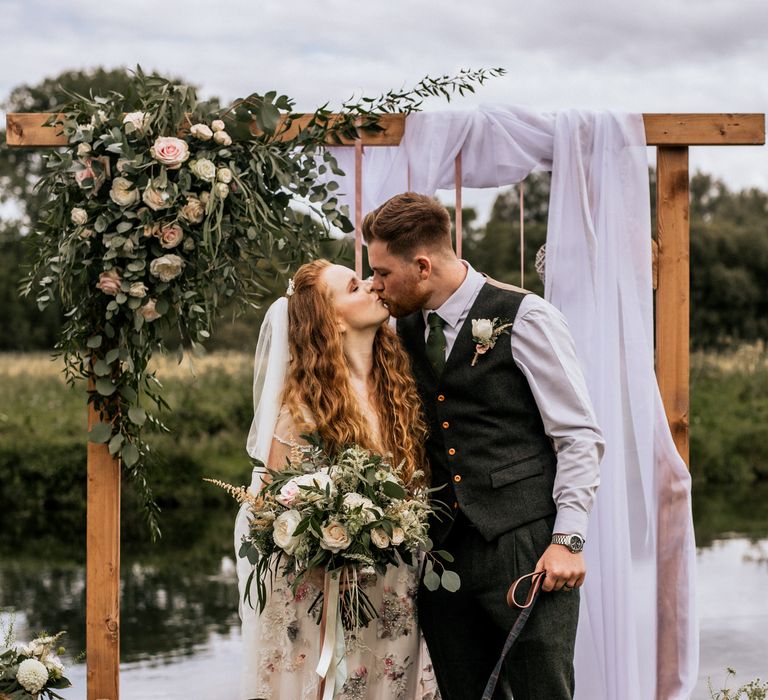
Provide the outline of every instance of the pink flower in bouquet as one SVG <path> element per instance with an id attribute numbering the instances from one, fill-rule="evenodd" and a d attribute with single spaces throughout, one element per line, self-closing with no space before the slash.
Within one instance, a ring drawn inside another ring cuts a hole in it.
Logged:
<path id="1" fill-rule="evenodd" d="M 122 282 L 119 271 L 114 268 L 99 274 L 99 281 L 96 285 L 96 287 L 106 294 L 114 296 L 120 291 Z"/>
<path id="2" fill-rule="evenodd" d="M 149 299 L 145 304 L 138 309 L 138 313 L 142 315 L 147 322 L 151 322 L 161 317 L 161 314 L 156 311 L 156 299 Z"/>
<path id="3" fill-rule="evenodd" d="M 177 224 L 166 224 L 161 226 L 158 236 L 161 246 L 166 249 L 170 249 L 176 247 L 183 240 L 183 229 Z"/>
<path id="4" fill-rule="evenodd" d="M 92 193 L 96 194 L 106 179 L 110 174 L 110 165 L 108 157 L 101 156 L 99 157 L 86 157 L 80 161 L 84 168 L 76 171 L 74 175 L 75 180 L 79 187 L 84 189 L 86 180 L 92 180 Z M 99 164 L 94 168 L 95 163 Z"/>
<path id="5" fill-rule="evenodd" d="M 488 351 L 490 346 L 482 344 L 477 344 L 476 347 L 476 353 L 480 354 L 484 354 Z"/>
<path id="6" fill-rule="evenodd" d="M 179 169 L 184 162 L 189 158 L 189 149 L 187 143 L 181 139 L 174 137 L 158 137 L 150 150 L 151 155 L 155 160 L 164 165 L 169 169 Z"/>
<path id="7" fill-rule="evenodd" d="M 279 495 L 276 496 L 276 500 L 283 505 L 290 508 L 294 504 L 300 493 L 300 489 L 298 484 L 295 479 L 291 479 L 281 487 Z"/>

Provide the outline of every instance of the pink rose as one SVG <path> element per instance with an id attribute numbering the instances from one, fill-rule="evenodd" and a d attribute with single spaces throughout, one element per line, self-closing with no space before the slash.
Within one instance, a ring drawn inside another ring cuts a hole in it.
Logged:
<path id="1" fill-rule="evenodd" d="M 165 224 L 160 227 L 158 236 L 161 246 L 166 249 L 174 248 L 180 243 L 183 237 L 183 229 L 177 224 Z"/>
<path id="2" fill-rule="evenodd" d="M 96 285 L 96 287 L 106 294 L 114 296 L 121 290 L 121 279 L 119 271 L 114 268 L 99 274 L 99 281 Z"/>
<path id="3" fill-rule="evenodd" d="M 91 179 L 93 184 L 91 185 L 92 194 L 96 194 L 104 182 L 106 178 L 110 176 L 110 162 L 108 157 L 102 156 L 96 158 L 86 157 L 79 162 L 85 167 L 75 172 L 74 176 L 75 180 L 79 187 L 86 189 L 85 181 Z M 93 167 L 95 163 L 99 164 Z"/>
<path id="4" fill-rule="evenodd" d="M 164 165 L 169 169 L 179 169 L 182 163 L 186 161 L 189 157 L 189 149 L 187 144 L 184 140 L 174 137 L 158 137 L 150 150 L 151 155 L 155 160 Z"/>
<path id="5" fill-rule="evenodd" d="M 138 312 L 147 322 L 151 322 L 161 317 L 161 315 L 156 310 L 156 299 L 149 299 L 145 304 L 138 309 Z"/>
<path id="6" fill-rule="evenodd" d="M 475 349 L 477 354 L 484 354 L 488 351 L 489 347 L 490 346 L 479 344 L 477 344 Z"/>

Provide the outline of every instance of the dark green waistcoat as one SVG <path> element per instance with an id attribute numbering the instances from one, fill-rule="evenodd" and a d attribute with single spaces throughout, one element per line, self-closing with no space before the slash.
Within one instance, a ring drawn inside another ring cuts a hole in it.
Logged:
<path id="1" fill-rule="evenodd" d="M 475 366 L 471 366 L 475 348 L 472 338 L 472 319 L 514 319 L 525 293 L 498 286 L 488 281 L 482 288 L 456 339 L 441 376 L 436 376 L 425 355 L 425 326 L 421 310 L 397 321 L 397 331 L 410 357 L 423 405 L 430 435 L 426 444 L 434 486 L 445 486 L 434 495 L 455 511 L 459 508 L 488 541 L 507 531 L 557 512 L 552 496 L 556 465 L 556 456 L 526 378 L 512 358 L 509 334 L 502 335 L 491 350 L 480 356 Z M 443 515 L 443 520 L 432 522 L 431 535 L 436 542 L 443 541 L 453 521 Z"/>

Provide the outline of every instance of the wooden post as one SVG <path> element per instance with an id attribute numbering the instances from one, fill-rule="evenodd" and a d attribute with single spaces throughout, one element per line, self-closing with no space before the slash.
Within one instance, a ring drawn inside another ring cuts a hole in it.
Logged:
<path id="1" fill-rule="evenodd" d="M 656 297 L 656 367 L 659 386 L 667 417 L 677 449 L 689 465 L 689 321 L 690 299 L 689 228 L 689 192 L 688 147 L 665 147 L 657 148 L 657 214 L 658 282 Z"/>
<path id="2" fill-rule="evenodd" d="M 363 156 L 363 151 L 362 138 L 357 138 L 354 144 L 355 152 L 355 269 L 358 279 L 362 279 L 363 272 L 362 251 L 362 216 Z"/>
<path id="3" fill-rule="evenodd" d="M 119 618 L 120 570 L 120 461 L 111 455 L 106 444 L 99 444 L 88 441 L 87 446 L 87 546 L 86 569 L 86 610 L 87 700 L 119 700 Z M 88 429 L 101 420 L 99 414 L 89 402 L 88 415 Z M 89 381 L 89 391 L 95 390 L 93 377 Z"/>

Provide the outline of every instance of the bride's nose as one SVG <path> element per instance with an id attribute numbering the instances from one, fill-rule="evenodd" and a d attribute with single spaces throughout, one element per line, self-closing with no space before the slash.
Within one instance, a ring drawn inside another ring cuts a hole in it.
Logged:
<path id="1" fill-rule="evenodd" d="M 367 293 L 373 293 L 372 284 L 372 280 L 373 279 L 369 278 L 365 280 L 364 280 L 362 284 L 362 285 L 364 289 Z"/>

